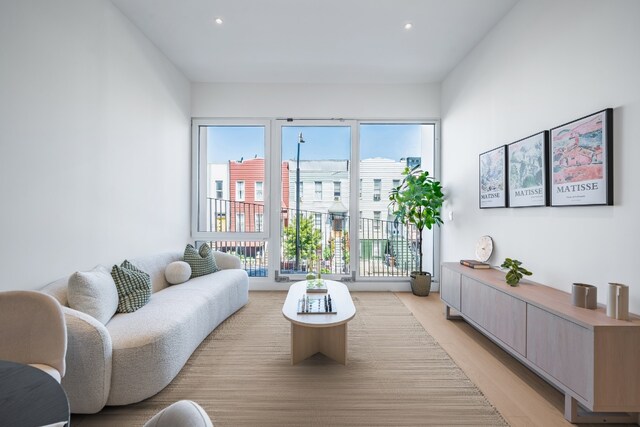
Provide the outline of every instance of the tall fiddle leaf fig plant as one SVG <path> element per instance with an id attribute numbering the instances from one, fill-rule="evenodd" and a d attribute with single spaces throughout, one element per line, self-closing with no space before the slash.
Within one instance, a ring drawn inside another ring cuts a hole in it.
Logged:
<path id="1" fill-rule="evenodd" d="M 425 228 L 431 230 L 434 225 L 439 225 L 443 223 L 440 212 L 444 201 L 444 196 L 440 182 L 418 167 L 411 169 L 407 168 L 401 173 L 405 176 L 400 185 L 391 191 L 390 199 L 394 214 L 400 222 L 412 224 L 416 227 L 418 234 L 417 238 L 419 256 L 417 264 L 420 272 L 424 274 L 422 244 L 423 238 L 422 233 Z"/>

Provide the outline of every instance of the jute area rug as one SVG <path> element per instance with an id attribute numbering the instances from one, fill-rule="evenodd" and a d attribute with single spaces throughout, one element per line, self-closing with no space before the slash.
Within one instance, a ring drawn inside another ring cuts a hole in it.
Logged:
<path id="1" fill-rule="evenodd" d="M 357 312 L 356 316 L 348 325 L 348 364 L 344 366 L 318 354 L 295 366 L 290 365 L 290 323 L 283 317 L 281 310 L 286 294 L 282 292 L 251 292 L 249 304 L 219 326 L 199 347 L 173 382 L 157 395 L 143 402 L 123 407 L 106 408 L 99 414 L 81 418 L 79 425 L 141 425 L 156 412 L 174 402 L 183 399 L 195 400 L 207 411 L 216 427 L 233 426 L 331 426 L 480 425 L 499 426 L 508 424 L 441 347 L 424 329 L 393 293 L 352 293 Z"/>

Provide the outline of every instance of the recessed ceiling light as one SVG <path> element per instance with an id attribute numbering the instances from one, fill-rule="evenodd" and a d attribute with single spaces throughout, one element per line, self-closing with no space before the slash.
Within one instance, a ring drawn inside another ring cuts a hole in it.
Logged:
<path id="1" fill-rule="evenodd" d="M 219 25 L 223 24 L 223 19 L 219 17 L 217 18 L 215 18 L 215 23 Z"/>
<path id="2" fill-rule="evenodd" d="M 413 28 L 413 24 L 410 22 L 404 24 L 404 29 L 407 30 L 411 30 Z"/>

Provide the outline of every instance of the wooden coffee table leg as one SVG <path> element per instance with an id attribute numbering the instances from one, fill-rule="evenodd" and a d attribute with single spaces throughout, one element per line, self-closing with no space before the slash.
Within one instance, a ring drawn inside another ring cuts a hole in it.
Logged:
<path id="1" fill-rule="evenodd" d="M 347 324 L 330 327 L 321 327 L 317 328 L 301 326 L 291 323 L 291 363 L 294 365 L 310 357 L 319 352 L 340 363 L 346 365 L 347 355 Z"/>
<path id="2" fill-rule="evenodd" d="M 347 358 L 347 323 L 336 326 L 320 328 L 320 351 L 328 357 L 346 366 Z"/>
<path id="3" fill-rule="evenodd" d="M 322 328 L 314 328 L 301 326 L 293 323 L 291 325 L 291 363 L 294 365 L 306 359 L 320 351 L 320 348 L 318 336 L 318 331 Z"/>

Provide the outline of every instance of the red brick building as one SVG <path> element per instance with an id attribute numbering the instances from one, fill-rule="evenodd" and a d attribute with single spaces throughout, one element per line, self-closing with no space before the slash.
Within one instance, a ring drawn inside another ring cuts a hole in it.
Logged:
<path id="1" fill-rule="evenodd" d="M 264 217 L 264 203 L 267 184 L 265 180 L 265 163 L 263 157 L 246 160 L 229 162 L 229 173 L 230 225 L 230 231 L 259 232 L 265 230 Z M 282 162 L 282 182 L 283 182 L 281 207 L 287 208 L 289 197 L 289 175 L 288 162 Z"/>

